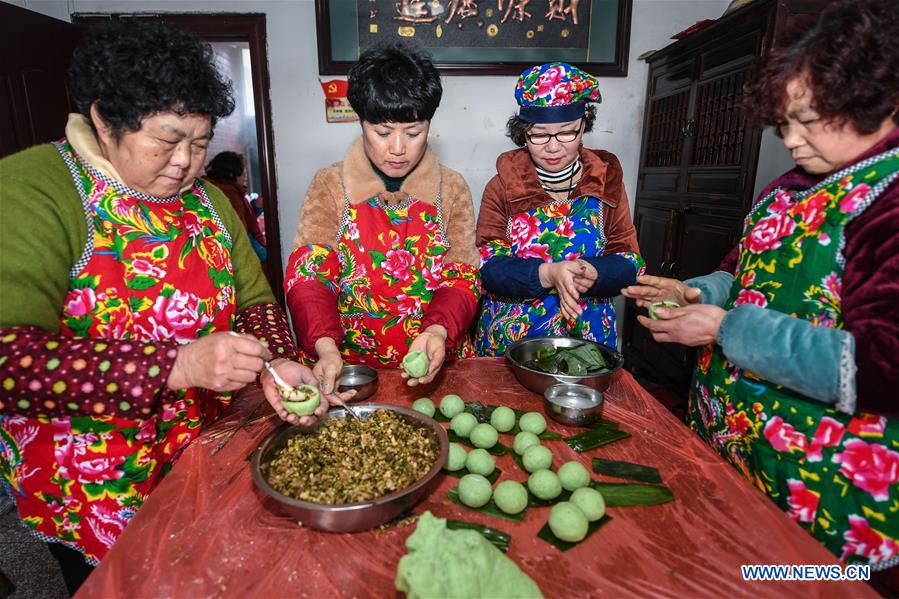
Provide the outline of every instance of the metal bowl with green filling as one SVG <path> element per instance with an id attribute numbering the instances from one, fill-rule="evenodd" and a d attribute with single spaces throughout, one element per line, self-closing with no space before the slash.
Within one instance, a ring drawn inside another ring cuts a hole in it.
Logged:
<path id="1" fill-rule="evenodd" d="M 508 347 L 504 355 L 517 379 L 525 388 L 542 395 L 546 389 L 557 383 L 582 384 L 604 392 L 611 382 L 612 374 L 623 367 L 623 356 L 614 348 L 588 340 L 566 337 L 535 337 L 519 340 Z"/>
<path id="2" fill-rule="evenodd" d="M 361 420 L 348 419 L 344 409 L 332 409 L 312 428 L 284 424 L 268 435 L 251 456 L 251 471 L 257 487 L 274 501 L 273 506 L 310 528 L 332 532 L 349 532 L 369 529 L 388 521 L 408 510 L 430 493 L 439 481 L 438 475 L 447 457 L 449 444 L 445 430 L 435 421 L 409 409 L 385 404 L 367 404 L 354 407 Z"/>

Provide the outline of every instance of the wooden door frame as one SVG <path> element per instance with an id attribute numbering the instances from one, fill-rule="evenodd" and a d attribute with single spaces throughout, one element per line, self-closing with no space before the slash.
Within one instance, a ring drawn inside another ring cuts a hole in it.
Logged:
<path id="1" fill-rule="evenodd" d="M 268 279 L 277 300 L 284 308 L 283 281 L 283 267 L 282 263 L 274 147 L 271 113 L 270 82 L 268 67 L 266 15 L 261 13 L 104 13 L 74 13 L 72 17 L 72 23 L 90 25 L 111 19 L 134 18 L 171 25 L 196 34 L 207 42 L 245 42 L 249 43 L 254 98 L 261 190 L 265 217 L 268 258 L 266 262 Z"/>

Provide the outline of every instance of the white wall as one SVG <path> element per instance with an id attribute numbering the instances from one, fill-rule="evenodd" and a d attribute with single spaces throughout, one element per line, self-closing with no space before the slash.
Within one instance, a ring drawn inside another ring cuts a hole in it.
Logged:
<path id="1" fill-rule="evenodd" d="M 64 20 L 73 12 L 264 12 L 267 16 L 269 62 L 282 247 L 287 259 L 305 190 L 316 168 L 341 159 L 347 146 L 358 133 L 358 124 L 327 124 L 324 119 L 324 101 L 318 81 L 314 4 L 312 0 L 161 0 L 145 1 L 123 0 L 11 0 L 15 4 Z M 634 190 L 640 149 L 647 65 L 636 57 L 646 51 L 671 44 L 670 36 L 702 19 L 719 17 L 730 2 L 726 0 L 634 0 L 629 67 L 627 78 L 600 78 L 602 98 L 594 131 L 585 137 L 587 147 L 604 148 L 616 154 L 623 165 L 627 190 Z M 445 77 L 443 102 L 432 123 L 433 145 L 444 164 L 461 172 L 468 181 L 477 207 L 483 188 L 493 173 L 496 156 L 512 147 L 504 135 L 504 123 L 516 108 L 513 93 L 516 77 Z"/>

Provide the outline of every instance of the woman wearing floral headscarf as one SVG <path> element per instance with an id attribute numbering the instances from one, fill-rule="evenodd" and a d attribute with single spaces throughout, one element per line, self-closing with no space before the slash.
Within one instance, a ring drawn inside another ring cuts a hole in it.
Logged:
<path id="1" fill-rule="evenodd" d="M 610 151 L 585 149 L 582 144 L 583 134 L 592 130 L 596 108 L 590 103 L 601 101 L 596 78 L 566 63 L 549 63 L 528 69 L 520 76 L 514 93 L 521 110 L 507 121 L 508 135 L 519 149 L 504 153 L 497 160 L 497 175 L 486 185 L 477 224 L 477 241 L 482 257 L 481 276 L 487 294 L 477 327 L 476 350 L 480 355 L 501 355 L 509 344 L 529 336 L 576 336 L 616 346 L 615 314 L 611 299 L 644 271 L 630 214 L 619 161 Z"/>

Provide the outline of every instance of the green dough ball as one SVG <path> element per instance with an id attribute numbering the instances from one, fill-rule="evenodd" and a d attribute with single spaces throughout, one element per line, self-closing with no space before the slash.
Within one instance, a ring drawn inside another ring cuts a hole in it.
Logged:
<path id="1" fill-rule="evenodd" d="M 408 353 L 403 359 L 402 366 L 406 373 L 412 378 L 419 378 L 424 376 L 428 373 L 429 365 L 429 360 L 425 352 L 419 350 L 415 350 Z"/>
<path id="2" fill-rule="evenodd" d="M 526 488 L 521 483 L 511 480 L 507 480 L 500 483 L 495 489 L 493 499 L 497 506 L 504 512 L 508 514 L 517 514 L 523 511 L 528 505 L 528 494 Z"/>
<path id="3" fill-rule="evenodd" d="M 467 438 L 478 423 L 476 417 L 470 413 L 462 412 L 452 417 L 450 424 L 450 428 L 460 437 Z"/>
<path id="4" fill-rule="evenodd" d="M 490 501 L 492 493 L 492 488 L 490 482 L 483 476 L 479 474 L 467 474 L 460 479 L 458 490 L 460 499 L 466 506 L 477 508 L 481 507 Z"/>
<path id="5" fill-rule="evenodd" d="M 499 406 L 491 413 L 490 424 L 499 432 L 507 432 L 514 428 L 516 419 L 515 412 L 511 409 L 504 406 Z"/>
<path id="6" fill-rule="evenodd" d="M 534 433 L 523 431 L 517 434 L 513 442 L 513 449 L 517 455 L 523 455 L 528 448 L 534 445 L 539 445 L 540 443 L 539 438 Z"/>
<path id="7" fill-rule="evenodd" d="M 428 397 L 422 397 L 413 402 L 412 407 L 413 410 L 429 417 L 433 417 L 436 410 L 434 403 Z"/>
<path id="8" fill-rule="evenodd" d="M 462 446 L 457 443 L 450 443 L 448 457 L 444 469 L 448 471 L 456 471 L 465 467 L 467 456 L 467 451 Z"/>
<path id="9" fill-rule="evenodd" d="M 530 492 L 538 498 L 544 500 L 550 500 L 554 499 L 560 495 L 562 490 L 561 483 L 557 475 L 549 469 L 538 470 L 530 475 L 527 485 Z"/>
<path id="10" fill-rule="evenodd" d="M 660 302 L 655 302 L 650 305 L 648 309 L 649 317 L 653 320 L 658 320 L 659 318 L 656 312 L 657 308 L 677 308 L 681 306 L 678 303 L 670 301 L 664 301 Z"/>
<path id="11" fill-rule="evenodd" d="M 473 449 L 468 455 L 465 464 L 468 471 L 474 474 L 479 474 L 486 477 L 491 475 L 495 469 L 495 462 L 493 456 L 484 449 Z"/>
<path id="12" fill-rule="evenodd" d="M 543 415 L 537 412 L 528 412 L 522 416 L 519 422 L 519 426 L 521 430 L 533 433 L 536 435 L 542 434 L 547 429 L 546 421 Z"/>
<path id="13" fill-rule="evenodd" d="M 550 512 L 549 521 L 549 526 L 554 535 L 561 540 L 571 542 L 578 542 L 584 539 L 588 531 L 589 525 L 588 519 L 582 510 L 576 505 L 566 500 L 555 505 Z"/>
<path id="14" fill-rule="evenodd" d="M 464 401 L 457 395 L 450 394 L 444 396 L 441 401 L 439 408 L 441 413 L 447 418 L 451 419 L 456 415 L 464 411 Z"/>
<path id="15" fill-rule="evenodd" d="M 303 384 L 283 391 L 279 390 L 282 396 L 282 404 L 285 410 L 298 416 L 311 416 L 320 405 L 320 392 L 315 386 Z"/>
<path id="16" fill-rule="evenodd" d="M 586 487 L 590 482 L 591 478 L 590 474 L 587 470 L 580 462 L 574 461 L 569 461 L 562 465 L 558 470 L 558 475 L 564 490 L 573 491 L 582 487 Z"/>
<path id="17" fill-rule="evenodd" d="M 522 460 L 525 470 L 531 473 L 535 472 L 539 470 L 550 469 L 552 462 L 552 454 L 550 450 L 544 446 L 537 444 L 529 447 L 522 456 Z"/>
<path id="18" fill-rule="evenodd" d="M 604 516 L 606 508 L 604 498 L 600 492 L 590 487 L 583 487 L 574 491 L 571 496 L 569 501 L 579 507 L 586 516 L 589 521 L 595 521 L 600 519 Z"/>
<path id="19" fill-rule="evenodd" d="M 471 430 L 470 437 L 471 443 L 475 446 L 479 448 L 489 449 L 496 445 L 498 438 L 498 433 L 491 425 L 484 423 L 479 423 Z"/>

